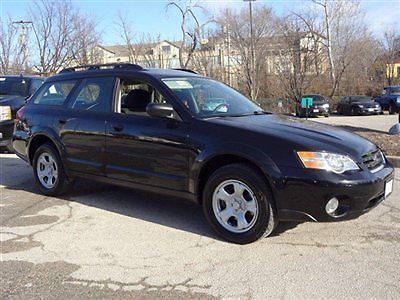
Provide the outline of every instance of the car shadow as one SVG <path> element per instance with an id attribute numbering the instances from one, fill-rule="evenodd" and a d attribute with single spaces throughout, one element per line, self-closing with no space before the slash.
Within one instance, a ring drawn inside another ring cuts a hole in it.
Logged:
<path id="1" fill-rule="evenodd" d="M 202 212 L 201 206 L 189 201 L 168 196 L 100 183 L 83 179 L 78 179 L 75 183 L 73 189 L 66 195 L 57 198 L 114 213 L 158 224 L 165 226 L 222 241 L 225 241 L 218 237 L 207 224 Z M 23 191 L 35 194 L 41 194 L 36 184 L 30 167 L 26 164 L 26 169 L 23 167 L 20 159 L 13 157 L 0 157 L 3 161 L 3 165 L 14 166 L 18 166 L 25 175 L 21 174 L 21 179 L 16 182 L 11 178 L 7 178 L 3 173 L 0 177 L 0 183 L 6 190 Z M 273 236 L 277 236 L 297 226 L 299 223 L 289 222 L 282 222 L 275 230 Z"/>

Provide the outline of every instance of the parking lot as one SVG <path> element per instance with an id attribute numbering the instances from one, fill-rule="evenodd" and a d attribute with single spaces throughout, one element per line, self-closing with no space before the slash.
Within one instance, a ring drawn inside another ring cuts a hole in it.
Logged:
<path id="1" fill-rule="evenodd" d="M 0 294 L 4 297 L 78 298 L 97 297 L 111 297 L 210 298 L 214 297 L 233 298 L 400 298 L 400 172 L 398 168 L 394 192 L 390 198 L 375 209 L 355 220 L 338 223 L 283 223 L 274 236 L 246 246 L 235 245 L 222 241 L 214 235 L 203 219 L 200 208 L 189 203 L 154 195 L 145 194 L 126 189 L 82 181 L 77 183 L 73 192 L 64 198 L 51 198 L 39 194 L 33 178 L 31 169 L 14 155 L 1 154 L 1 275 Z"/>
<path id="2" fill-rule="evenodd" d="M 391 126 L 398 122 L 398 115 L 390 115 L 387 114 L 383 115 L 361 116 L 343 116 L 333 115 L 328 118 L 313 118 L 309 120 L 320 122 L 331 125 L 335 125 L 348 126 L 359 128 L 367 128 L 373 130 L 379 131 L 388 132 Z"/>

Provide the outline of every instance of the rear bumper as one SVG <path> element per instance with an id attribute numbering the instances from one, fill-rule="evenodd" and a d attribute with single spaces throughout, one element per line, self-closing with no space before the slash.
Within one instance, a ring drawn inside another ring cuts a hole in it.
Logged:
<path id="1" fill-rule="evenodd" d="M 385 200 L 385 187 L 386 183 L 394 179 L 394 168 L 387 163 L 384 168 L 375 174 L 364 170 L 348 175 L 340 175 L 329 173 L 324 171 L 300 169 L 289 168 L 285 169 L 286 175 L 280 186 L 274 188 L 274 192 L 277 204 L 278 214 L 278 218 L 282 220 L 301 221 L 316 221 L 329 222 L 353 219 L 372 209 Z M 328 215 L 325 209 L 327 202 L 335 196 L 339 201 L 340 205 L 335 216 Z"/>
<path id="2" fill-rule="evenodd" d="M 0 146 L 7 146 L 11 144 L 12 134 L 13 136 L 14 125 L 14 121 L 12 120 L 10 121 L 0 122 Z"/>

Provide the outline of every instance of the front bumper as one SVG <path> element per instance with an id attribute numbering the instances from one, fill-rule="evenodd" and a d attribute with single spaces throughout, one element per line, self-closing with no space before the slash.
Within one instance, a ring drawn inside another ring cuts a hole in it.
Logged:
<path id="1" fill-rule="evenodd" d="M 315 170 L 296 168 L 285 168 L 282 170 L 286 175 L 280 183 L 275 184 L 274 191 L 278 213 L 278 218 L 282 220 L 301 221 L 337 221 L 355 218 L 377 206 L 379 203 L 385 200 L 385 184 L 394 178 L 394 168 L 387 162 L 383 169 L 375 173 L 364 170 L 345 175 L 335 174 L 320 170 Z M 340 204 L 337 215 L 333 216 L 328 215 L 325 209 L 326 203 L 333 197 L 337 198 Z"/>
<path id="2" fill-rule="evenodd" d="M 321 106 L 316 106 L 318 107 L 310 107 L 308 111 L 308 116 L 328 116 L 329 114 L 329 108 Z M 303 114 L 305 115 L 307 114 L 306 109 L 303 109 Z"/>
<path id="3" fill-rule="evenodd" d="M 0 122 L 0 146 L 6 146 L 11 144 L 12 134 L 13 136 L 14 125 L 14 121 L 12 120 L 8 121 L 4 121 Z"/>
<path id="4" fill-rule="evenodd" d="M 382 113 L 382 111 L 380 107 L 378 108 L 362 108 L 360 112 L 362 112 L 360 113 L 366 115 L 373 114 L 378 114 Z"/>

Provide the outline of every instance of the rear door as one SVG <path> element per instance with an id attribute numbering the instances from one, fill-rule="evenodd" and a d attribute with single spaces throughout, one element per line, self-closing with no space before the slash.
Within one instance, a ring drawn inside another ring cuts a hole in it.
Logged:
<path id="1" fill-rule="evenodd" d="M 105 162 L 105 129 L 106 119 L 111 111 L 115 81 L 115 77 L 94 77 L 81 80 L 69 99 L 66 109 L 59 115 L 55 121 L 58 125 L 61 139 L 65 147 L 67 168 L 76 172 L 104 176 Z"/>

